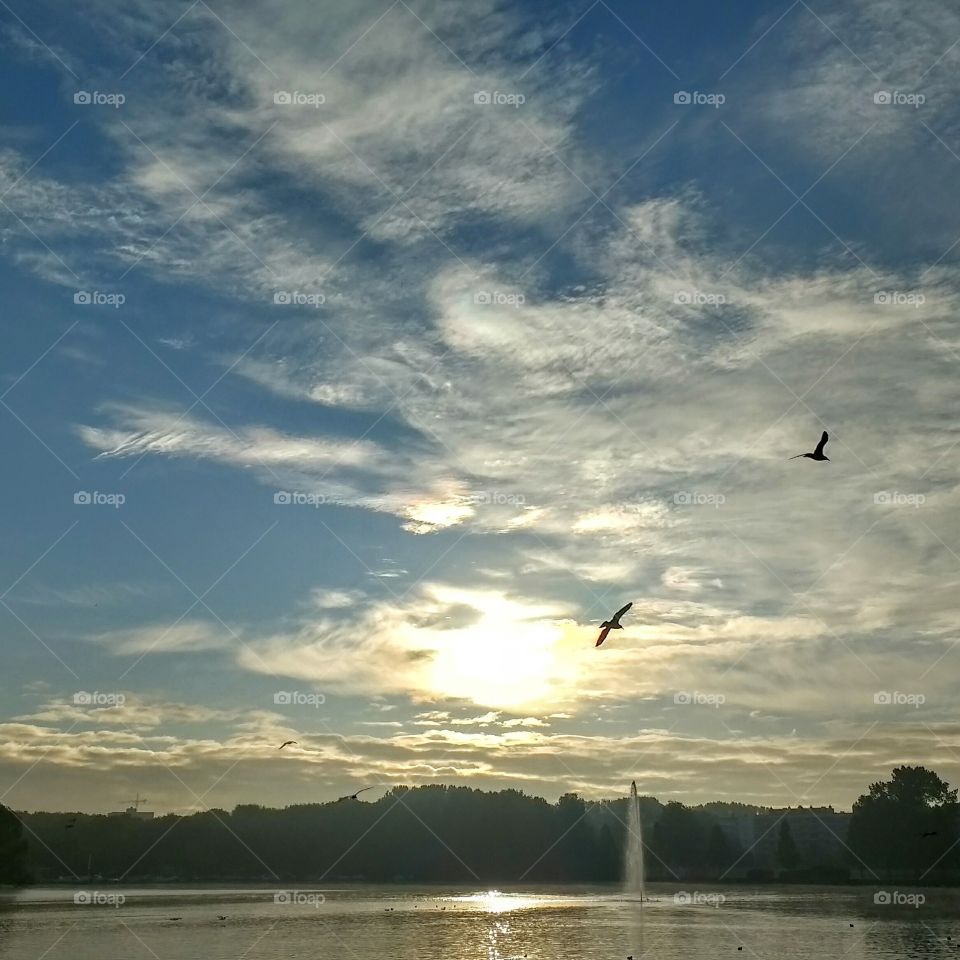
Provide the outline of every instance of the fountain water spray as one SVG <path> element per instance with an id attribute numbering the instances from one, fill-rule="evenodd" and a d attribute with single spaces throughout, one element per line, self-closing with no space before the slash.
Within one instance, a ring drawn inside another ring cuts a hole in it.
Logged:
<path id="1" fill-rule="evenodd" d="M 625 852 L 625 873 L 626 891 L 631 894 L 638 894 L 641 902 L 646 899 L 645 882 L 644 851 L 639 803 L 635 780 L 631 784 L 628 804 L 627 829 Z"/>

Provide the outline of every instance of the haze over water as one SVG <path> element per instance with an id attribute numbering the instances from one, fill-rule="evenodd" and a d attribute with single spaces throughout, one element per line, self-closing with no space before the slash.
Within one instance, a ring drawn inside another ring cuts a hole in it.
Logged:
<path id="1" fill-rule="evenodd" d="M 355 886 L 291 890 L 286 902 L 276 903 L 274 888 L 109 888 L 101 894 L 126 897 L 121 907 L 74 905 L 74 889 L 35 889 L 0 900 L 0 956 L 6 960 L 107 960 L 113 958 L 272 960 L 279 957 L 344 958 L 390 957 L 399 960 L 506 960 L 525 956 L 531 960 L 603 960 L 648 954 L 663 960 L 736 956 L 741 945 L 745 956 L 797 960 L 828 957 L 863 958 L 943 957 L 954 954 L 960 933 L 955 892 L 927 890 L 921 906 L 874 904 L 875 890 L 866 888 L 681 888 L 654 883 L 643 911 L 609 887 L 542 886 L 480 890 L 467 888 Z"/>

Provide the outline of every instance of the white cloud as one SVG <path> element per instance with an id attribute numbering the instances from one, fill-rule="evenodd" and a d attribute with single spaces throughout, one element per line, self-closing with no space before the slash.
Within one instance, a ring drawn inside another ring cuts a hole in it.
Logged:
<path id="1" fill-rule="evenodd" d="M 340 796 L 345 786 L 358 781 L 413 785 L 441 781 L 495 788 L 522 783 L 526 791 L 554 798 L 571 789 L 593 798 L 622 796 L 633 778 L 643 791 L 665 800 L 679 798 L 688 802 L 750 799 L 772 805 L 850 804 L 879 773 L 902 761 L 902 756 L 936 767 L 940 750 L 960 748 L 960 734 L 955 723 L 884 725 L 865 733 L 836 728 L 823 738 L 809 739 L 792 732 L 755 738 L 682 736 L 664 729 L 618 735 L 551 733 L 538 730 L 427 730 L 386 735 L 298 734 L 299 749 L 279 758 L 274 730 L 262 725 L 254 736 L 242 733 L 207 739 L 153 736 L 149 731 L 103 729 L 66 731 L 29 722 L 0 724 L 0 772 L 15 784 L 9 801 L 18 809 L 79 809 L 102 813 L 106 783 L 111 796 L 125 796 L 118 790 L 135 782 L 151 797 L 151 808 L 163 812 L 229 805 L 228 794 L 278 806 Z M 210 765 L 231 771 L 210 790 Z M 842 768 L 829 771 L 827 757 L 843 755 Z M 285 771 L 298 770 L 299 776 L 277 777 L 279 762 Z M 42 757 L 28 778 L 19 775 Z M 51 796 L 69 798 L 51 803 Z"/>
<path id="2" fill-rule="evenodd" d="M 306 469 L 370 467 L 382 456 L 373 443 L 350 440 L 340 442 L 289 436 L 267 427 L 246 427 L 240 431 L 201 422 L 189 415 L 135 408 L 123 408 L 114 411 L 123 426 L 115 429 L 81 426 L 78 432 L 84 441 L 101 451 L 100 456 L 105 458 L 134 457 L 149 453 L 221 460 L 241 467 L 262 466 L 266 468 L 291 466 Z"/>
<path id="3" fill-rule="evenodd" d="M 400 5 L 334 66 L 337 57 L 380 13 L 372 5 L 236 9 L 230 23 L 268 68 L 205 14 L 176 57 L 146 57 L 135 75 L 145 94 L 124 114 L 99 116 L 119 171 L 103 182 L 67 182 L 29 168 L 24 151 L 0 154 L 0 193 L 41 238 L 64 252 L 60 263 L 0 211 L 4 243 L 24 268 L 66 288 L 138 263 L 165 282 L 200 284 L 256 315 L 256 335 L 240 319 L 216 359 L 274 397 L 381 416 L 365 436 L 281 429 L 239 409 L 226 424 L 143 399 L 83 417 L 77 433 L 103 462 L 143 456 L 196 459 L 250 472 L 267 488 L 322 495 L 325 504 L 389 514 L 407 533 L 476 533 L 457 547 L 470 562 L 398 596 L 389 591 L 423 575 L 422 557 L 371 561 L 366 590 L 318 586 L 291 621 L 243 632 L 249 646 L 236 651 L 227 632 L 201 621 L 104 631 L 92 638 L 118 655 L 217 650 L 251 672 L 270 670 L 347 694 L 406 696 L 425 708 L 417 735 L 356 742 L 391 759 L 366 762 L 382 776 L 414 761 L 416 774 L 543 779 L 536 748 L 569 757 L 585 790 L 609 789 L 631 751 L 652 744 L 650 780 L 694 784 L 704 769 L 670 752 L 695 743 L 725 775 L 769 761 L 808 779 L 820 752 L 845 749 L 838 740 L 768 742 L 707 737 L 697 713 L 676 714 L 673 693 L 688 690 L 722 693 L 745 731 L 754 722 L 865 718 L 878 688 L 918 685 L 937 711 L 946 703 L 954 638 L 958 486 L 952 471 L 960 299 L 951 267 L 891 266 L 862 247 L 840 263 L 813 250 L 801 266 L 739 260 L 717 210 L 693 189 L 644 194 L 647 183 L 574 224 L 590 198 L 563 164 L 593 183 L 610 159 L 584 144 L 577 115 L 596 82 L 576 56 L 523 73 L 558 34 L 493 5 L 429 4 L 421 12 L 441 38 L 454 28 L 463 42 L 451 53 Z M 875 108 L 872 77 L 802 8 L 781 89 L 763 88 L 765 115 L 819 159 L 833 158 L 876 117 L 887 145 L 917 117 Z M 842 37 L 863 28 L 860 56 L 896 83 L 910 84 L 944 51 L 956 15 L 926 1 L 905 18 L 903 3 L 888 0 L 831 11 L 826 18 Z M 112 760 L 86 733 L 73 740 L 22 724 L 11 725 L 17 763 L 27 754 L 22 742 L 47 739 L 51 760 L 77 749 L 81 764 L 143 764 L 144 743 L 120 740 Z M 134 57 L 171 23 L 169 4 L 137 5 L 118 13 L 108 38 Z M 551 737 L 543 719 L 599 715 L 613 730 L 628 705 L 641 704 L 647 737 Z M 245 740 L 180 742 L 164 758 L 187 767 L 209 757 L 263 760 L 252 729 Z M 952 130 L 953 54 L 925 77 L 934 122 Z M 592 625 L 631 597 L 627 629 L 594 652 Z M 271 296 L 281 289 L 324 293 L 322 309 L 281 311 Z M 275 90 L 323 91 L 327 101 L 317 110 L 274 105 Z M 524 92 L 527 102 L 517 110 L 474 104 L 476 89 Z M 897 754 L 886 731 L 843 784 Z M 812 446 L 823 427 L 830 430 L 830 465 L 786 460 Z M 922 294 L 919 307 L 876 303 L 881 289 Z M 917 509 L 875 501 L 880 491 L 924 496 Z M 566 265 L 561 275 L 541 256 L 555 240 Z M 943 205 L 935 180 L 918 179 L 929 204 Z M 92 596 L 80 588 L 60 598 L 81 606 Z M 318 740 L 317 756 L 337 755 L 338 745 Z M 36 722 L 70 719 L 50 707 Z M 931 748 L 911 729 L 918 756 Z M 471 706 L 463 717 L 445 701 Z"/>
<path id="4" fill-rule="evenodd" d="M 224 627 L 201 620 L 186 620 L 176 623 L 165 623 L 112 630 L 97 634 L 88 638 L 118 655 L 131 656 L 151 653 L 194 652 L 222 649 L 230 645 L 233 635 Z"/>

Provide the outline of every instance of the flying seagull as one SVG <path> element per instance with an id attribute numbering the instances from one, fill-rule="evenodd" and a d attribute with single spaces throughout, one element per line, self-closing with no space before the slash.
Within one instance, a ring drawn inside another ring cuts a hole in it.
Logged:
<path id="1" fill-rule="evenodd" d="M 920 835 L 921 838 L 925 838 L 937 836 L 939 831 L 933 830 L 924 832 Z"/>
<path id="2" fill-rule="evenodd" d="M 352 795 L 348 795 L 338 798 L 337 803 L 342 802 L 348 800 L 357 800 L 360 793 L 364 792 L 371 789 L 375 789 L 375 786 L 369 786 L 362 788 Z"/>
<path id="3" fill-rule="evenodd" d="M 70 821 L 65 825 L 65 829 L 71 829 L 76 825 L 77 821 L 77 817 L 72 817 Z"/>
<path id="4" fill-rule="evenodd" d="M 829 461 L 829 458 L 824 455 L 823 450 L 829 438 L 827 431 L 823 431 L 820 441 L 812 453 L 805 453 L 789 458 L 790 459 L 800 458 L 801 457 L 819 461 Z"/>
<path id="5" fill-rule="evenodd" d="M 632 602 L 628 602 L 625 606 L 618 610 L 610 620 L 601 623 L 601 631 L 595 645 L 597 648 L 603 643 L 611 629 L 623 629 L 619 619 L 632 607 Z"/>
<path id="6" fill-rule="evenodd" d="M 297 741 L 293 740 L 288 740 L 281 744 L 279 748 L 281 750 L 287 746 L 297 744 Z"/>

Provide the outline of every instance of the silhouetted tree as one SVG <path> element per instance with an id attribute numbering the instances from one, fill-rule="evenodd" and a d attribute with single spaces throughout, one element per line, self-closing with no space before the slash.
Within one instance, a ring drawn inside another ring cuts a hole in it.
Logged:
<path id="1" fill-rule="evenodd" d="M 941 870 L 956 865 L 955 845 L 957 840 L 958 820 L 957 792 L 933 772 L 923 767 L 900 766 L 893 770 L 891 780 L 876 782 L 854 803 L 847 843 L 856 857 L 870 871 L 884 870 L 919 878 L 935 868 Z"/>
<path id="2" fill-rule="evenodd" d="M 777 849 L 777 858 L 781 869 L 792 870 L 797 866 L 799 859 L 797 848 L 792 835 L 790 824 L 784 818 L 780 825 Z"/>
<path id="3" fill-rule="evenodd" d="M 718 823 L 711 827 L 708 837 L 706 855 L 707 864 L 713 873 L 719 875 L 732 867 L 737 857 L 725 833 Z"/>
<path id="4" fill-rule="evenodd" d="M 599 804 L 589 804 L 574 794 L 565 795 L 555 805 L 513 789 L 493 793 L 462 787 L 435 785 L 411 789 L 399 786 L 375 801 L 293 805 L 281 810 L 250 804 L 239 805 L 231 812 L 212 810 L 183 817 L 171 815 L 148 820 L 127 816 L 42 813 L 25 815 L 31 827 L 30 861 L 41 880 L 88 874 L 105 879 L 254 881 L 275 882 L 277 877 L 306 881 L 335 880 L 471 882 L 568 881 L 617 881 L 620 843 L 602 814 Z M 76 825 L 67 831 L 64 826 L 75 818 Z"/>
<path id="5" fill-rule="evenodd" d="M 28 845 L 23 836 L 23 828 L 20 820 L 5 806 L 0 805 L 0 883 L 20 885 L 27 882 L 29 878 L 26 865 Z"/>
<path id="6" fill-rule="evenodd" d="M 574 793 L 562 795 L 558 802 L 555 815 L 557 835 L 557 842 L 548 855 L 552 876 L 558 879 L 567 879 L 571 880 L 591 878 L 595 871 L 596 838 L 585 821 L 586 806 L 583 800 Z"/>
<path id="7" fill-rule="evenodd" d="M 600 828 L 595 857 L 596 879 L 601 880 L 608 880 L 621 876 L 621 851 L 615 839 L 609 824 L 605 823 Z"/>
<path id="8" fill-rule="evenodd" d="M 669 802 L 655 826 L 652 846 L 657 858 L 666 869 L 668 874 L 683 875 L 689 868 L 702 863 L 705 845 L 704 827 L 700 816 L 679 802 Z"/>
<path id="9" fill-rule="evenodd" d="M 276 882 L 277 878 L 308 882 L 355 880 L 469 883 L 620 881 L 628 818 L 626 798 L 596 804 L 569 793 L 555 803 L 514 790 L 491 792 L 456 786 L 433 785 L 415 788 L 397 787 L 375 800 L 298 804 L 280 810 L 252 804 L 182 816 L 168 815 L 148 820 L 128 815 L 49 813 L 22 814 L 24 834 L 16 817 L 0 809 L 0 872 L 5 880 L 22 876 L 24 835 L 28 846 L 27 871 L 41 881 L 91 876 L 91 880 Z M 939 858 L 937 881 L 953 879 L 943 868 L 956 866 L 955 854 L 946 852 L 957 837 L 957 793 L 923 768 L 899 768 L 889 783 L 874 784 L 856 805 L 850 842 L 860 857 L 876 867 L 905 864 L 921 873 Z M 750 862 L 720 825 L 728 820 L 740 828 L 775 822 L 776 811 L 726 802 L 695 808 L 640 797 L 648 874 L 653 878 L 715 878 L 734 868 L 741 877 L 751 869 L 764 870 L 778 857 L 785 871 L 792 863 L 782 826 L 780 844 L 765 842 L 762 860 Z M 834 870 L 829 879 L 836 879 L 838 862 L 822 849 L 809 855 L 792 836 L 796 853 L 811 873 Z"/>

